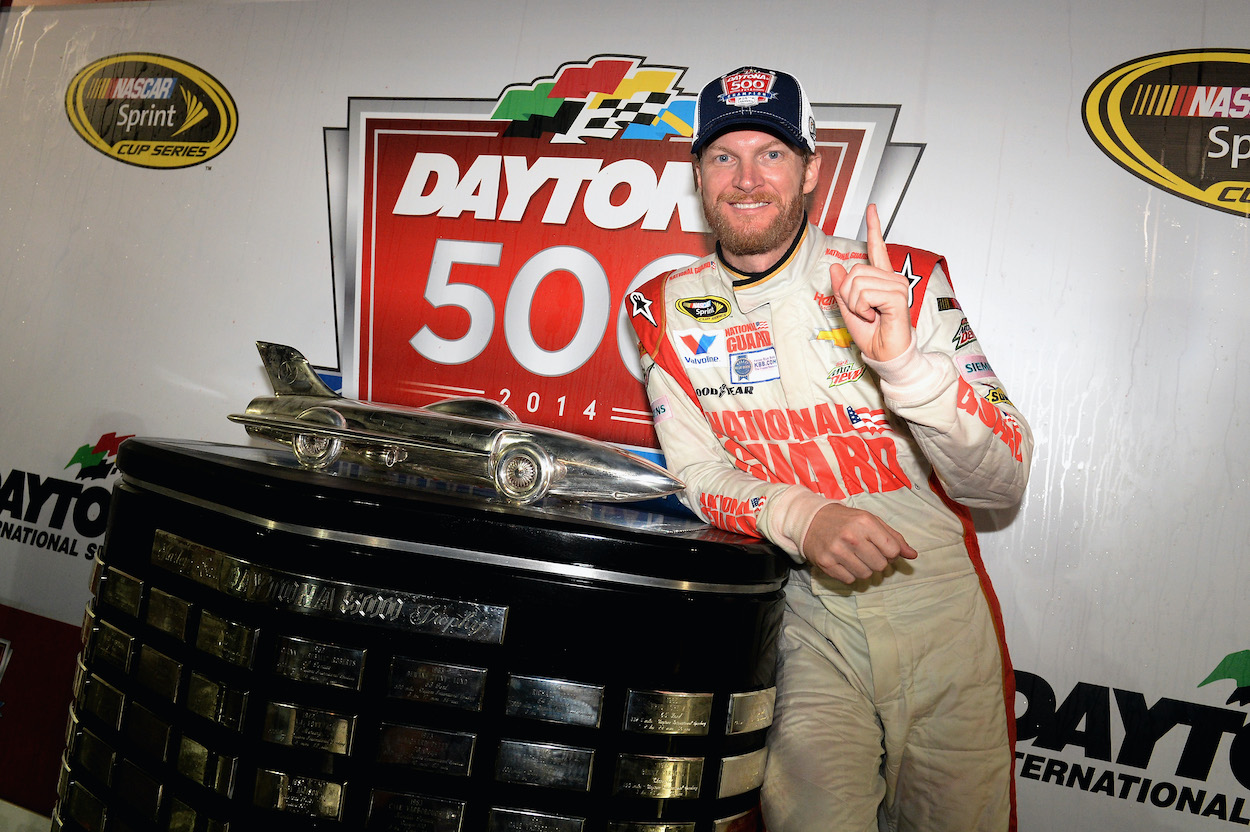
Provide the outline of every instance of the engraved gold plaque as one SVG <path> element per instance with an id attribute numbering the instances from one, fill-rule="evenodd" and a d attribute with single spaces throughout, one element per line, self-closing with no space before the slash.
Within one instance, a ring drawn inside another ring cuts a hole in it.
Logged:
<path id="1" fill-rule="evenodd" d="M 119 628 L 103 620 L 93 631 L 89 639 L 86 654 L 91 661 L 110 665 L 124 672 L 129 672 L 134 651 L 135 639 Z"/>
<path id="2" fill-rule="evenodd" d="M 136 578 L 119 570 L 109 568 L 103 574 L 98 596 L 101 602 L 118 609 L 133 617 L 138 618 L 142 595 L 143 583 Z"/>
<path id="3" fill-rule="evenodd" d="M 372 793 L 366 824 L 366 832 L 461 832 L 466 802 L 424 795 L 384 791 L 375 789 Z"/>
<path id="4" fill-rule="evenodd" d="M 138 653 L 136 677 L 139 683 L 171 702 L 176 700 L 183 664 L 147 645 L 141 645 Z"/>
<path id="5" fill-rule="evenodd" d="M 727 722 L 726 733 L 732 735 L 750 732 L 767 728 L 772 722 L 777 688 L 771 687 L 757 691 L 731 694 Z"/>
<path id="6" fill-rule="evenodd" d="M 134 743 L 157 761 L 164 762 L 169 749 L 171 726 L 159 718 L 149 709 L 138 703 L 132 702 L 125 713 L 123 734 L 128 740 Z"/>
<path id="7" fill-rule="evenodd" d="M 67 794 L 63 802 L 63 810 L 67 818 L 71 819 L 84 828 L 97 830 L 102 828 L 105 814 L 105 804 L 98 798 L 79 783 L 71 782 L 68 787 Z"/>
<path id="8" fill-rule="evenodd" d="M 499 808 L 491 808 L 487 828 L 488 832 L 582 832 L 585 822 L 585 818 L 547 814 L 533 811 Z"/>
<path id="9" fill-rule="evenodd" d="M 453 775 L 466 776 L 470 774 L 477 737 L 472 733 L 445 731 L 410 725 L 382 723 L 378 758 L 379 762 L 413 766 L 421 769 Z"/>
<path id="10" fill-rule="evenodd" d="M 119 727 L 125 697 L 123 693 L 94 674 L 85 677 L 81 691 L 80 700 L 83 711 L 94 715 L 115 730 Z"/>
<path id="11" fill-rule="evenodd" d="M 277 639 L 277 657 L 275 670 L 278 674 L 297 681 L 356 690 L 361 686 L 366 650 L 286 636 Z"/>
<path id="12" fill-rule="evenodd" d="M 627 697 L 624 725 L 626 731 L 651 734 L 704 736 L 708 734 L 713 703 L 713 695 L 709 693 L 692 693 L 630 690 Z"/>
<path id="13" fill-rule="evenodd" d="M 604 691 L 604 687 L 550 678 L 530 676 L 510 676 L 505 711 L 506 715 L 587 727 L 599 727 Z"/>
<path id="14" fill-rule="evenodd" d="M 163 784 L 154 779 L 129 760 L 121 759 L 114 768 L 113 793 L 149 820 L 154 820 L 160 808 L 164 790 Z"/>
<path id="15" fill-rule="evenodd" d="M 147 624 L 170 635 L 179 640 L 185 640 L 191 605 L 184 600 L 162 590 L 153 587 L 149 591 L 145 620 Z"/>
<path id="16" fill-rule="evenodd" d="M 112 771 L 116 758 L 116 752 L 105 742 L 89 730 L 84 729 L 77 732 L 70 745 L 71 758 L 85 770 L 107 785 L 111 783 Z"/>
<path id="17" fill-rule="evenodd" d="M 227 620 L 208 610 L 202 610 L 196 636 L 196 648 L 233 664 L 248 668 L 252 666 L 257 631 L 244 625 Z"/>
<path id="18" fill-rule="evenodd" d="M 315 818 L 340 819 L 342 809 L 343 784 L 306 776 L 295 775 L 264 769 L 257 771 L 253 803 L 260 807 Z"/>
<path id="19" fill-rule="evenodd" d="M 617 794 L 648 798 L 671 799 L 685 799 L 698 797 L 700 792 L 704 765 L 703 758 L 668 757 L 622 754 L 618 758 L 614 789 Z"/>
<path id="20" fill-rule="evenodd" d="M 495 771 L 496 779 L 504 782 L 585 791 L 589 791 L 594 754 L 592 749 L 547 743 L 504 740 L 500 742 Z"/>
<path id="21" fill-rule="evenodd" d="M 720 777 L 717 796 L 723 798 L 743 793 L 761 786 L 763 782 L 765 765 L 767 757 L 767 748 L 760 749 L 741 755 L 726 757 L 722 760 Z"/>
<path id="22" fill-rule="evenodd" d="M 475 711 L 481 711 L 488 670 L 482 668 L 421 661 L 404 657 L 395 657 L 392 662 L 387 695 L 391 697 Z"/>
<path id="23" fill-rule="evenodd" d="M 230 728 L 237 730 L 241 728 L 247 703 L 248 693 L 227 687 L 197 672 L 193 672 L 189 681 L 186 706 L 191 712 Z"/>
<path id="24" fill-rule="evenodd" d="M 356 717 L 297 705 L 271 702 L 267 705 L 262 737 L 266 741 L 289 746 L 315 749 L 337 754 L 349 754 Z"/>
<path id="25" fill-rule="evenodd" d="M 198 784 L 227 797 L 233 793 L 234 778 L 237 761 L 235 757 L 216 753 L 195 740 L 184 735 L 181 740 L 177 762 L 177 770 L 182 774 Z"/>

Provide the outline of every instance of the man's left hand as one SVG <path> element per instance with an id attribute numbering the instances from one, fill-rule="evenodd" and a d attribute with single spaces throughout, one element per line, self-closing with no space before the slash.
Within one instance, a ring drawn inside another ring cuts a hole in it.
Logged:
<path id="1" fill-rule="evenodd" d="M 903 353 L 910 346 L 912 329 L 908 304 L 908 281 L 894 271 L 884 241 L 876 205 L 869 205 L 866 215 L 868 263 L 858 263 L 848 271 L 840 264 L 830 265 L 830 276 L 833 292 L 849 334 L 865 356 L 876 361 L 887 361 Z"/>

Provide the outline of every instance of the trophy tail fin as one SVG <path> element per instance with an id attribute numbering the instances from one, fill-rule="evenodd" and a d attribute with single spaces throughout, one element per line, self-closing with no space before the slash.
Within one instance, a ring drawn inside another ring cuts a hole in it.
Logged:
<path id="1" fill-rule="evenodd" d="M 305 357 L 296 349 L 283 345 L 258 341 L 257 347 L 274 392 L 275 396 L 291 395 L 318 396 L 337 398 L 338 394 L 331 389 L 317 374 Z"/>

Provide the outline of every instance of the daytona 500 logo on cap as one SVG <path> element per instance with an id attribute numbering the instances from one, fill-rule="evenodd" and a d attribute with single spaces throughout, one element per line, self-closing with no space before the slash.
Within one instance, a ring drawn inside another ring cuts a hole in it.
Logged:
<path id="1" fill-rule="evenodd" d="M 747 71 L 723 77 L 722 84 L 725 91 L 719 98 L 722 102 L 732 106 L 753 107 L 764 103 L 777 96 L 772 90 L 776 78 L 773 73 L 758 71 Z"/>

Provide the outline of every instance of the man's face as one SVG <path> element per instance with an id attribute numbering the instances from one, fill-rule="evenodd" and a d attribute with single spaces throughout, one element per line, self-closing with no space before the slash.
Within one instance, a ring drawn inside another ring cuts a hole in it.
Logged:
<path id="1" fill-rule="evenodd" d="M 707 145 L 695 169 L 705 215 L 730 265 L 745 271 L 761 271 L 773 265 L 794 239 L 803 221 L 804 197 L 814 189 L 818 180 L 820 156 L 816 155 L 805 165 L 799 151 L 771 133 L 749 130 L 740 130 L 722 134 Z"/>

